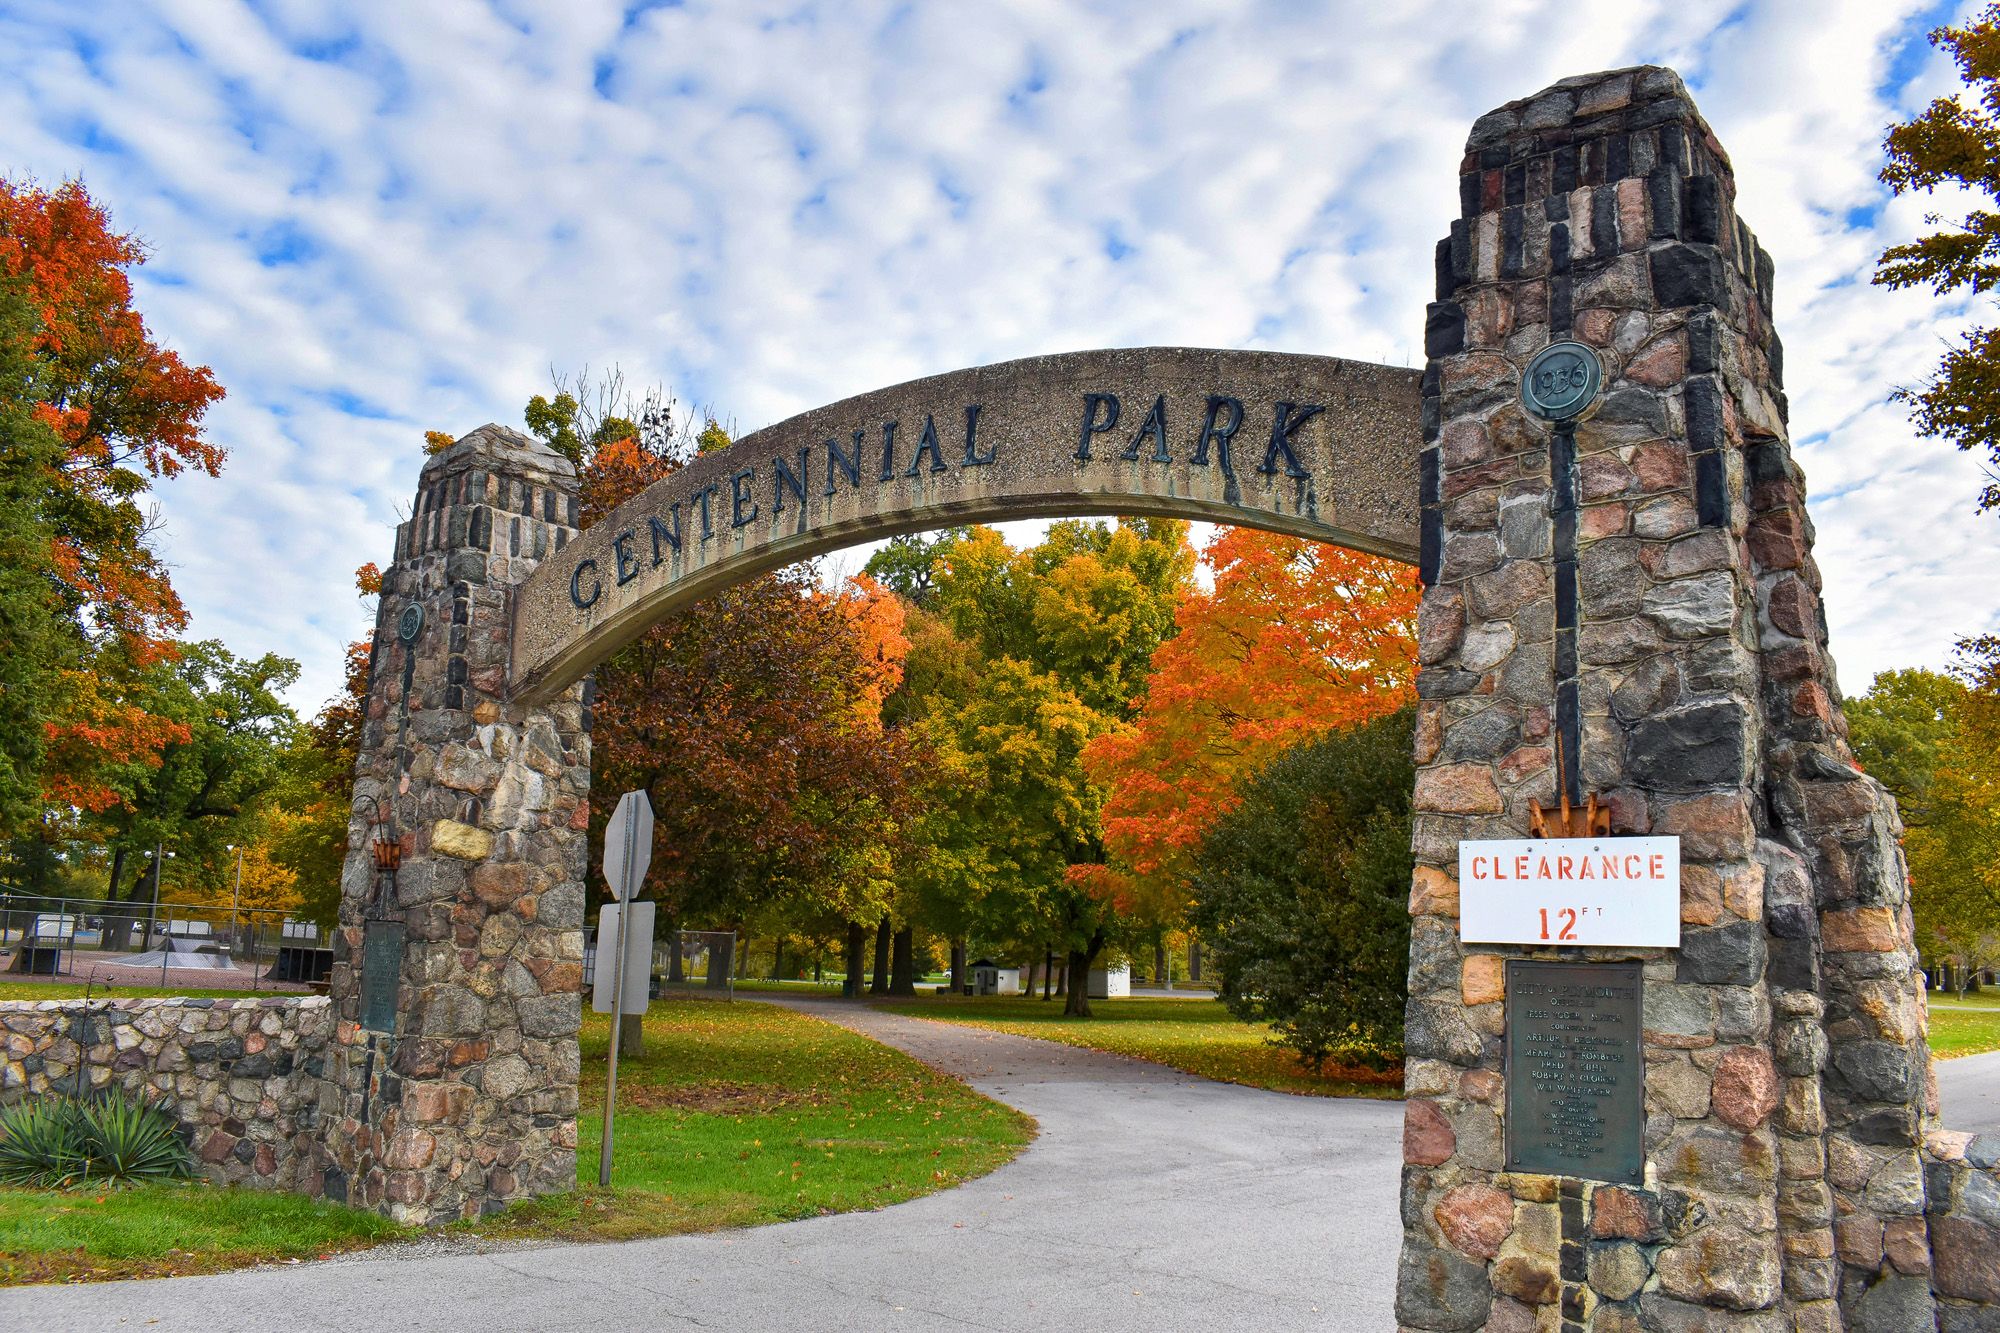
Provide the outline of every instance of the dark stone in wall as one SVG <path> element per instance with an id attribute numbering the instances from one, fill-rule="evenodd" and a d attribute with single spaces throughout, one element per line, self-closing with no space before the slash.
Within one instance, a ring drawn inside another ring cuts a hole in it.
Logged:
<path id="1" fill-rule="evenodd" d="M 1831 1067 L 1839 1079 L 1862 1101 L 1887 1102 L 1909 1099 L 1913 1091 L 1915 1075 L 1911 1067 L 1908 1053 L 1902 1046 L 1880 1041 L 1860 1041 L 1843 1044 L 1834 1054 Z"/>
<path id="2" fill-rule="evenodd" d="M 1655 298 L 1661 307 L 1670 309 L 1704 305 L 1722 306 L 1726 304 L 1725 267 L 1720 253 L 1715 247 L 1706 245 L 1676 244 L 1651 252 L 1649 262 Z"/>
<path id="3" fill-rule="evenodd" d="M 1688 707 L 1644 719 L 1632 728 L 1627 739 L 1627 766 L 1630 780 L 1643 789 L 1665 792 L 1694 791 L 1741 783 L 1745 768 L 1747 719 L 1742 706 L 1732 701 L 1717 701 Z"/>
<path id="4" fill-rule="evenodd" d="M 1454 1333 L 1485 1328 L 1492 1302 L 1492 1292 L 1484 1265 L 1443 1250 L 1435 1250 L 1423 1256 L 1405 1255 L 1398 1272 L 1397 1303 L 1400 1319 L 1416 1327 L 1441 1333 Z"/>
<path id="5" fill-rule="evenodd" d="M 1736 922 L 1722 926 L 1683 932 L 1678 973 L 1680 981 L 1716 985 L 1753 986 L 1763 974 L 1766 960 L 1766 943 L 1761 923 Z"/>
<path id="6" fill-rule="evenodd" d="M 1466 319 L 1463 308 L 1455 302 L 1441 301 L 1430 304 L 1425 325 L 1425 355 L 1430 358 L 1447 356 L 1464 350 Z"/>

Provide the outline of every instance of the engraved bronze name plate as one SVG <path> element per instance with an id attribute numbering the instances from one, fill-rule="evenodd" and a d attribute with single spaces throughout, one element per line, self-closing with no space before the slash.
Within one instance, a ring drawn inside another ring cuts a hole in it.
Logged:
<path id="1" fill-rule="evenodd" d="M 1632 1184 L 1643 1183 L 1644 1067 L 1642 1048 L 1642 971 L 1639 963 L 1593 964 L 1510 960 L 1506 965 L 1506 1169 Z"/>
<path id="2" fill-rule="evenodd" d="M 404 949 L 405 927 L 401 922 L 373 919 L 365 922 L 360 983 L 360 1025 L 364 1030 L 394 1034 L 398 1012 L 398 994 Z"/>

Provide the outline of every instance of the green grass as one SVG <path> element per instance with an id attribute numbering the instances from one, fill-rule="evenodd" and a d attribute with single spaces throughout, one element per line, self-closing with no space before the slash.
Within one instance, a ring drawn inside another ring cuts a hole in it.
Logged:
<path id="1" fill-rule="evenodd" d="M 168 988 L 134 986 L 119 984 L 110 987 L 100 984 L 91 988 L 89 998 L 93 1003 L 111 999 L 164 998 L 262 999 L 275 997 L 306 998 L 307 992 L 266 990 L 258 992 L 242 989 Z M 68 1000 L 81 1001 L 85 999 L 85 986 L 77 985 L 0 980 L 0 1001 Z"/>
<path id="2" fill-rule="evenodd" d="M 1934 1058 L 1945 1059 L 2000 1050 L 2000 1004 L 1978 1004 L 1983 997 L 1968 997 L 1967 1007 L 1942 1007 L 1947 1003 L 1934 995 L 1930 1016 L 1930 1046 Z"/>
<path id="3" fill-rule="evenodd" d="M 1092 1019 L 1065 1019 L 1060 1002 L 1024 997 L 979 997 L 951 996 L 889 1002 L 881 1007 L 914 1016 L 969 1024 L 1140 1058 L 1213 1079 L 1287 1092 L 1332 1096 L 1397 1097 L 1401 1091 L 1401 1069 L 1372 1070 L 1361 1062 L 1329 1063 L 1321 1073 L 1304 1066 L 1290 1050 L 1272 1044 L 1268 1027 L 1235 1020 L 1220 1002 L 1146 997 L 1092 1001 Z"/>
<path id="4" fill-rule="evenodd" d="M 89 1281 L 218 1271 L 259 1262 L 318 1256 L 408 1234 L 406 1229 L 371 1213 L 315 1202 L 300 1196 L 215 1187 L 197 1182 L 54 1191 L 0 1188 L 0 1284 Z"/>
<path id="5" fill-rule="evenodd" d="M 620 1062 L 612 1192 L 596 1191 L 608 1020 L 588 1014 L 584 1035 L 579 1177 L 590 1186 L 573 1196 L 535 1201 L 471 1226 L 485 1235 L 612 1239 L 739 1226 L 886 1206 L 983 1174 L 1011 1159 L 1034 1134 L 1032 1120 L 897 1052 L 841 1027 L 773 1006 L 688 1000 L 655 1002 L 648 1016 L 644 1056 Z"/>
<path id="6" fill-rule="evenodd" d="M 886 1206 L 983 1174 L 1011 1159 L 1034 1135 L 1034 1122 L 903 1055 L 835 1025 L 768 1005 L 686 1000 L 654 1003 L 645 1021 L 645 1054 L 621 1061 L 612 1189 L 596 1189 L 608 1019 L 585 1015 L 578 1192 L 530 1202 L 455 1230 L 496 1238 L 609 1240 L 709 1230 Z M 209 1271 L 355 1248 L 411 1233 L 370 1213 L 313 1203 L 299 1196 L 194 1185 L 47 1192 L 0 1188 L 0 1283 L 97 1280 Z"/>

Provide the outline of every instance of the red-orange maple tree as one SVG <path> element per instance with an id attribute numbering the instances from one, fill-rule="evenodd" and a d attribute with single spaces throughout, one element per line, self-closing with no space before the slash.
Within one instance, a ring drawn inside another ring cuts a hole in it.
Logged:
<path id="1" fill-rule="evenodd" d="M 901 602 L 871 580 L 860 579 L 836 593 L 818 586 L 805 566 L 794 566 L 713 594 L 656 626 L 598 668 L 593 716 L 593 836 L 625 789 L 646 788 L 657 813 L 657 849 L 646 889 L 682 925 L 727 924 L 781 897 L 815 914 L 855 920 L 865 909 L 879 914 L 888 887 L 887 842 L 892 838 L 905 788 L 903 742 L 881 727 L 881 703 L 899 682 L 908 645 Z M 581 474 L 583 521 L 594 522 L 677 466 L 633 435 L 592 445 Z"/>
<path id="2" fill-rule="evenodd" d="M 1104 839 L 1113 863 L 1095 875 L 1120 880 L 1116 895 L 1125 907 L 1167 924 L 1177 917 L 1187 858 L 1216 820 L 1235 804 L 1239 782 L 1291 744 L 1392 711 L 1413 696 L 1415 654 L 1414 617 L 1421 592 L 1407 567 L 1345 549 L 1244 528 L 1222 527 L 1203 550 L 1213 587 L 1190 592 L 1176 611 L 1177 634 L 1155 650 L 1143 700 L 1134 721 L 1096 739 L 1084 754 L 1086 768 L 1108 791 L 1103 814 Z"/>
<path id="3" fill-rule="evenodd" d="M 0 179 L 0 280 L 19 284 L 36 315 L 31 351 L 39 367 L 34 413 L 60 437 L 64 451 L 41 488 L 48 537 L 47 564 L 78 637 L 91 647 L 81 666 L 67 670 L 45 717 L 47 756 L 43 781 L 48 800 L 89 810 L 104 810 L 120 800 L 116 771 L 127 764 L 157 764 L 162 747 L 187 738 L 181 725 L 151 714 L 134 691 L 146 670 L 175 653 L 174 637 L 188 621 L 165 567 L 149 545 L 149 518 L 137 502 L 153 480 L 192 468 L 215 475 L 225 451 L 202 433 L 203 416 L 223 392 L 207 367 L 191 366 L 154 339 L 134 304 L 129 271 L 146 258 L 138 241 L 112 229 L 107 212 L 74 180 L 52 190 Z"/>

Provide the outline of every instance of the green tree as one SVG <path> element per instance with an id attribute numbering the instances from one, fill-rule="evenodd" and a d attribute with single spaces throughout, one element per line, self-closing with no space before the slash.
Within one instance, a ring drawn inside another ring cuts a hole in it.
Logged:
<path id="1" fill-rule="evenodd" d="M 121 801 L 98 817 L 94 830 L 113 849 L 106 899 L 136 900 L 149 891 L 152 852 L 162 845 L 182 855 L 220 864 L 223 845 L 248 835 L 243 821 L 253 818 L 281 780 L 284 753 L 299 723 L 279 693 L 298 679 L 298 663 L 274 654 L 241 660 L 216 641 L 188 644 L 175 660 L 158 664 L 148 675 L 147 709 L 182 725 L 186 739 L 167 744 L 157 765 L 134 763 L 123 769 Z"/>
<path id="2" fill-rule="evenodd" d="M 940 553 L 969 536 L 970 528 L 952 527 L 925 533 L 900 535 L 891 539 L 870 557 L 865 566 L 868 575 L 915 607 L 928 606 Z"/>
<path id="3" fill-rule="evenodd" d="M 1087 974 L 1106 950 L 1123 945 L 1126 923 L 1115 887 L 1103 877 L 1102 791 L 1082 765 L 1083 748 L 1124 716 L 1143 688 L 1152 652 L 1169 633 L 1193 566 L 1183 524 L 1151 521 L 1067 522 L 1054 523 L 1042 543 L 1017 551 L 993 528 L 975 527 L 895 548 L 873 568 L 926 602 L 909 616 L 910 653 L 903 685 L 885 709 L 892 725 L 912 730 L 912 748 L 923 760 L 910 842 L 927 850 L 897 875 L 914 915 L 955 942 L 976 936 L 985 946 L 1034 955 L 1053 945 L 1064 956 L 1066 1013 L 1089 1014 Z"/>
<path id="4" fill-rule="evenodd" d="M 21 280 L 0 275 L 0 838 L 23 851 L 43 845 L 45 737 L 49 703 L 58 693 L 63 672 L 78 665 L 84 648 L 57 584 L 45 573 L 54 535 L 46 506 L 46 477 L 62 464 L 65 444 L 36 410 L 46 399 L 41 364 L 31 354 L 36 318 Z"/>
<path id="5" fill-rule="evenodd" d="M 1955 735 L 1967 691 L 1966 684 L 1951 676 L 1924 668 L 1878 672 L 1867 694 L 1846 703 L 1851 745 L 1864 770 L 1882 782 L 1896 799 L 1906 827 L 1929 823 L 1932 780 L 1942 751 Z"/>
<path id="6" fill-rule="evenodd" d="M 1911 885 L 1911 901 L 1920 945 L 1931 964 L 1947 964 L 1961 992 L 1978 972 L 2000 960 L 2000 650 L 1991 639 L 1962 642 L 1958 664 L 1951 675 L 1916 669 L 1879 673 L 1867 695 L 1847 705 L 1853 749 L 1864 768 L 1883 782 L 1897 800 L 1906 826 L 1904 845 Z"/>
<path id="7" fill-rule="evenodd" d="M 1193 921 L 1201 931 L 1226 1004 L 1240 1018 L 1271 1023 L 1280 1040 L 1316 1068 L 1337 1051 L 1380 1062 L 1400 1056 L 1410 933 L 1407 898 L 1412 869 L 1410 806 L 1414 709 L 1405 709 L 1288 749 L 1246 784 L 1240 802 L 1217 822 L 1195 856 Z"/>
<path id="8" fill-rule="evenodd" d="M 1890 128 L 1884 144 L 1889 158 L 1880 175 L 1896 194 L 1962 188 L 2000 204 L 2000 5 L 1989 5 L 1962 27 L 1940 27 L 1930 34 L 1931 43 L 1953 56 L 1965 87 L 1952 96 L 1938 98 L 1913 120 Z M 1988 479 L 1977 500 L 1981 511 L 2000 507 L 2000 329 L 1979 326 L 1946 351 L 1933 378 L 1921 388 L 1898 390 L 1898 398 L 1911 405 L 1918 430 L 1982 455 Z M 1940 295 L 1961 291 L 1983 297 L 2000 284 L 2000 212 L 1983 206 L 1951 224 L 1934 214 L 1929 219 L 1938 229 L 1911 242 L 1888 248 L 1880 258 L 1874 282 L 1895 289 L 1927 286 Z"/>

